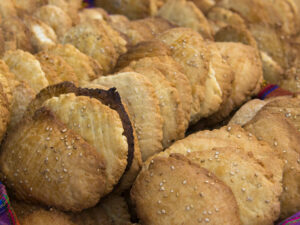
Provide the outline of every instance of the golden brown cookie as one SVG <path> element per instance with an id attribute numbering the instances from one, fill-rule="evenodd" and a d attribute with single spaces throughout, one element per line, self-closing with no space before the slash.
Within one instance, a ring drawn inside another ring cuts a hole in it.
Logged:
<path id="1" fill-rule="evenodd" d="M 175 24 L 182 27 L 187 27 L 192 29 L 198 32 L 202 35 L 203 38 L 213 40 L 212 31 L 206 18 L 201 11 L 193 2 L 185 0 L 169 0 L 161 7 L 157 14 L 159 16 L 166 19 Z"/>
<path id="2" fill-rule="evenodd" d="M 73 69 L 77 77 L 79 85 L 85 84 L 85 83 L 95 79 L 100 76 L 102 75 L 102 68 L 99 64 L 89 57 L 70 44 L 66 44 L 64 45 L 56 45 L 55 47 L 48 50 L 50 54 L 53 54 L 62 57 Z"/>
<path id="3" fill-rule="evenodd" d="M 2 29 L 5 42 L 5 49 L 6 51 L 11 50 L 21 49 L 25 51 L 34 52 L 34 50 L 30 40 L 29 31 L 27 27 L 25 25 L 22 20 L 16 17 L 10 17 L 2 21 L 1 26 Z"/>
<path id="4" fill-rule="evenodd" d="M 129 65 L 131 61 L 136 61 L 143 58 L 148 57 L 169 56 L 171 56 L 171 52 L 169 47 L 165 44 L 162 42 L 158 40 L 154 40 L 150 41 L 142 42 L 130 48 L 129 49 L 127 53 L 120 56 L 118 60 L 117 64 L 115 68 L 115 72 Z"/>
<path id="5" fill-rule="evenodd" d="M 161 117 L 158 97 L 155 95 L 155 91 L 151 83 L 147 79 L 146 77 L 140 74 L 130 72 L 128 73 L 121 73 L 114 75 L 102 77 L 93 81 L 94 84 L 98 84 L 110 87 L 116 87 L 122 98 L 122 100 L 126 105 L 136 131 L 143 160 L 145 161 L 148 157 L 162 150 L 163 124 L 162 115 Z"/>
<path id="6" fill-rule="evenodd" d="M 38 202 L 69 211 L 77 211 L 94 206 L 104 194 L 112 190 L 113 185 L 119 181 L 127 165 L 131 166 L 134 153 L 134 143 L 133 130 L 128 116 L 115 89 L 111 89 L 107 91 L 98 89 L 94 90 L 77 88 L 71 83 L 65 82 L 42 90 L 30 104 L 22 122 L 11 134 L 11 140 L 9 135 L 6 142 L 12 145 L 3 148 L 3 162 L 11 162 L 5 158 L 12 157 L 16 154 L 20 155 L 19 160 L 23 159 L 24 163 L 17 162 L 21 168 L 6 166 L 2 163 L 5 169 L 1 168 L 7 184 L 14 189 L 18 198 L 33 202 Z M 22 129 L 30 129 L 26 136 L 23 136 L 22 148 L 13 145 L 14 139 L 19 137 L 18 129 L 22 133 Z M 10 177 L 10 172 L 18 175 L 23 181 L 17 185 L 12 183 L 15 177 Z M 63 103 L 57 110 L 56 102 L 63 99 L 71 100 Z M 44 107 L 40 107 L 47 104 L 55 112 L 57 116 Z M 29 165 L 27 159 L 32 159 L 36 154 L 36 161 L 31 161 Z M 35 165 L 42 168 L 31 173 L 28 172 L 35 169 Z M 87 119 L 76 121 L 77 117 L 84 117 Z M 25 153 L 29 145 L 31 154 Z M 18 151 L 10 150 L 14 147 L 18 147 Z M 85 179 L 79 178 L 83 172 Z M 30 140 L 34 140 L 35 148 Z M 113 142 L 116 146 L 109 147 Z M 79 110 L 72 109 L 81 106 Z M 63 110 L 68 113 L 62 115 Z M 97 134 L 97 141 L 95 141 L 95 134 Z M 72 123 L 67 120 L 74 119 Z M 100 145 L 105 146 L 99 150 Z M 26 146 L 26 140 L 30 141 Z M 99 146 L 98 140 L 102 141 Z M 102 127 L 100 123 L 105 123 Z M 22 156 L 23 152 L 26 156 Z"/>
<path id="7" fill-rule="evenodd" d="M 183 111 L 179 96 L 178 91 L 171 82 L 168 81 L 160 71 L 154 68 L 145 67 L 142 65 L 135 65 L 135 62 L 131 62 L 128 67 L 124 68 L 121 72 L 130 72 L 130 71 L 139 73 L 145 76 L 151 83 L 159 100 L 160 111 L 164 122 L 163 125 L 163 138 L 162 142 L 163 148 L 167 148 L 175 141 L 184 137 L 185 130 L 183 121 L 184 117 Z"/>
<path id="8" fill-rule="evenodd" d="M 270 83 L 277 83 L 281 81 L 282 82 L 281 85 L 282 87 L 289 90 L 287 87 L 288 80 L 293 80 L 288 78 L 291 77 L 292 79 L 292 73 L 289 73 L 293 71 L 291 67 L 291 69 L 288 73 L 288 71 L 285 72 L 288 74 L 284 74 L 284 70 L 282 68 L 277 62 L 273 60 L 273 58 L 263 51 L 260 51 L 261 58 L 263 67 L 263 75 L 265 80 Z M 294 81 L 291 82 L 294 83 Z"/>
<path id="9" fill-rule="evenodd" d="M 186 130 L 188 126 L 190 118 L 191 107 L 192 101 L 191 89 L 191 85 L 185 74 L 183 73 L 180 65 L 174 60 L 169 56 L 156 56 L 154 57 L 148 57 L 142 58 L 134 62 L 134 67 L 147 68 L 154 68 L 160 71 L 165 77 L 178 91 L 179 96 L 181 103 L 183 111 L 184 117 L 183 121 L 184 125 L 184 130 Z M 130 65 L 133 66 L 133 64 Z"/>
<path id="10" fill-rule="evenodd" d="M 66 94 L 51 98 L 44 102 L 43 106 L 50 109 L 67 127 L 77 133 L 92 146 L 96 148 L 97 152 L 104 160 L 106 167 L 106 180 L 107 185 L 105 193 L 110 192 L 115 184 L 116 184 L 124 172 L 127 164 L 128 145 L 126 139 L 127 138 L 121 134 L 124 132 L 121 120 L 117 112 L 102 104 L 98 100 L 83 96 L 75 96 L 75 94 Z"/>
<path id="11" fill-rule="evenodd" d="M 282 162 L 267 144 L 260 143 L 254 138 L 238 127 L 232 127 L 228 132 L 226 127 L 221 130 L 207 131 L 200 132 L 191 135 L 184 139 L 177 142 L 164 152 L 159 155 L 166 156 L 173 153 L 179 153 L 185 155 L 194 162 L 216 174 L 216 176 L 228 185 L 232 190 L 238 202 L 241 218 L 243 224 L 271 224 L 277 219 L 280 209 L 279 199 L 282 189 L 281 185 L 282 173 Z M 261 210 L 253 210 L 259 206 Z M 275 161 L 270 162 L 270 158 Z"/>
<path id="12" fill-rule="evenodd" d="M 170 48 L 172 57 L 182 66 L 184 72 L 190 81 L 192 87 L 192 91 L 193 99 L 191 113 L 191 121 L 193 121 L 194 117 L 201 113 L 201 109 L 200 104 L 204 100 L 205 96 L 205 81 L 207 77 L 209 69 L 209 59 L 210 61 L 209 51 L 205 44 L 201 35 L 194 31 L 190 29 L 186 28 L 174 28 L 170 29 L 158 36 L 158 39 L 166 44 Z"/>
<path id="13" fill-rule="evenodd" d="M 199 113 L 192 118 L 191 123 L 195 123 L 204 117 L 208 117 L 219 110 L 223 102 L 227 101 L 232 91 L 232 85 L 234 77 L 234 73 L 228 62 L 224 60 L 218 47 L 214 42 L 205 42 L 209 53 L 210 60 L 209 58 L 208 72 L 204 86 L 205 90 L 204 99 L 200 104 L 200 109 Z"/>
<path id="14" fill-rule="evenodd" d="M 248 122 L 252 120 L 255 116 L 263 107 L 265 105 L 269 102 L 257 99 L 252 99 L 254 100 L 249 101 L 242 106 L 234 115 L 230 120 L 228 124 L 231 125 L 235 124 L 238 125 L 242 126 L 246 124 Z"/>
<path id="15" fill-rule="evenodd" d="M 208 19 L 214 33 L 216 33 L 222 28 L 226 26 L 230 25 L 242 28 L 246 28 L 246 24 L 244 19 L 238 14 L 227 9 L 219 7 L 212 7 L 207 14 L 207 19 Z"/>
<path id="16" fill-rule="evenodd" d="M 269 113 L 267 109 L 263 109 L 258 112 L 256 116 L 243 127 L 250 132 L 258 138 L 267 142 L 274 150 L 284 161 L 283 180 L 283 192 L 280 199 L 281 201 L 281 213 L 280 215 L 282 219 L 286 218 L 299 211 L 300 207 L 300 203 L 299 199 L 300 194 L 299 190 L 300 182 L 299 184 L 300 164 L 300 152 L 299 148 L 300 144 L 300 134 L 293 125 L 291 125 L 283 115 Z"/>
<path id="17" fill-rule="evenodd" d="M 38 19 L 30 16 L 29 15 L 25 15 L 22 19 L 23 19 L 24 23 L 29 31 L 29 35 L 31 44 L 33 47 L 35 52 L 36 52 L 50 48 L 56 45 L 57 41 L 57 37 L 54 31 L 50 26 Z"/>
<path id="18" fill-rule="evenodd" d="M 13 0 L 7 0 L 5 1 L 1 1 L 0 4 L 0 14 L 2 18 L 3 20 L 4 18 L 4 20 L 9 18 L 10 17 L 17 17 L 17 13 Z"/>
<path id="19" fill-rule="evenodd" d="M 21 50 L 17 50 L 15 51 L 10 51 L 6 52 L 3 59 L 8 66 L 11 72 L 15 74 L 17 80 L 23 81 L 25 82 L 37 93 L 42 89 L 48 86 L 49 84 L 44 72 L 43 71 L 39 62 L 34 56 L 27 52 L 25 52 Z"/>
<path id="20" fill-rule="evenodd" d="M 189 0 L 191 1 L 203 12 L 206 14 L 214 5 L 215 7 L 216 1 L 217 0 Z"/>
<path id="21" fill-rule="evenodd" d="M 278 114 L 282 114 L 292 125 L 296 127 L 299 132 L 300 130 L 300 108 L 299 110 L 300 99 L 295 97 L 296 98 L 293 98 L 289 96 L 281 96 L 283 97 L 279 97 L 272 99 L 269 103 L 264 106 L 264 109 L 267 109 L 269 113 Z"/>
<path id="22" fill-rule="evenodd" d="M 131 19 L 138 19 L 143 18 L 154 15 L 156 12 L 158 7 L 162 4 L 163 0 L 109 0 L 98 0 L 96 1 L 95 2 L 96 6 L 103 8 L 109 13 L 112 14 L 122 14 L 126 16 Z"/>
<path id="23" fill-rule="evenodd" d="M 96 204 L 103 193 L 105 185 L 105 179 L 103 174 L 105 166 L 104 162 L 98 156 L 95 148 L 90 145 L 58 120 L 49 110 L 42 108 L 36 112 L 32 118 L 27 118 L 23 120 L 14 132 L 10 132 L 2 149 L 0 158 L 1 164 L 2 178 L 8 187 L 14 190 L 14 192 L 18 199 L 41 203 L 51 206 L 55 206 L 64 210 L 78 211 L 92 206 Z M 71 143 L 66 147 L 65 143 Z"/>
<path id="24" fill-rule="evenodd" d="M 41 66 L 50 85 L 56 84 L 65 81 L 70 81 L 74 83 L 76 85 L 78 85 L 78 79 L 72 67 L 61 57 L 57 55 L 52 54 L 46 51 L 43 51 L 35 55 L 36 59 L 40 61 Z"/>
<path id="25" fill-rule="evenodd" d="M 64 36 L 61 42 L 65 44 L 69 43 L 73 45 L 81 51 L 95 59 L 102 67 L 105 74 L 109 73 L 115 66 L 118 55 L 114 46 L 112 42 L 106 34 L 105 30 L 102 24 L 98 21 L 94 20 L 95 21 L 84 22 L 77 25 L 71 28 Z"/>
<path id="26" fill-rule="evenodd" d="M 11 118 L 8 127 L 8 132 L 9 132 L 21 121 L 29 103 L 34 99 L 36 94 L 34 90 L 25 82 L 21 81 L 15 81 L 11 84 L 11 88 L 13 93 L 13 102 L 11 110 Z"/>
<path id="27" fill-rule="evenodd" d="M 142 164 L 142 158 L 140 149 L 137 135 L 134 126 L 133 128 L 133 132 L 134 140 L 133 145 L 134 143 L 134 150 L 133 157 L 131 165 L 127 164 L 125 171 L 117 185 L 116 185 L 114 189 L 114 193 L 121 193 L 129 189 L 132 185 L 141 168 Z M 108 90 L 109 88 L 110 87 L 105 87 L 102 85 L 90 83 L 83 86 L 86 88 Z M 129 117 L 130 117 L 130 115 L 127 107 L 125 103 L 122 100 L 122 103 Z M 132 119 L 129 120 L 132 121 Z"/>
<path id="28" fill-rule="evenodd" d="M 257 44 L 255 39 L 249 30 L 246 28 L 238 26 L 229 25 L 221 28 L 220 29 L 214 36 L 216 41 L 219 42 L 238 42 L 247 45 L 249 45 L 256 49 L 257 48 Z"/>
<path id="29" fill-rule="evenodd" d="M 234 109 L 238 107 L 251 97 L 259 92 L 259 88 L 261 84 L 262 80 L 262 67 L 261 62 L 256 50 L 250 46 L 248 46 L 238 43 L 231 43 L 223 42 L 221 43 L 217 43 L 222 55 L 228 62 L 234 72 L 235 72 L 232 90 L 231 94 L 227 100 L 222 103 L 221 107 L 218 112 L 209 117 L 205 122 L 209 124 L 215 124 L 221 121 L 229 115 Z"/>
<path id="30" fill-rule="evenodd" d="M 35 211 L 31 214 L 25 217 L 22 221 L 22 225 L 50 225 L 54 224 L 61 225 L 77 225 L 73 223 L 69 217 L 69 216 L 61 212 L 55 210 L 51 211 L 49 211 L 42 209 L 38 209 L 40 210 Z"/>
<path id="31" fill-rule="evenodd" d="M 66 12 L 65 12 L 60 8 L 54 5 L 46 5 L 39 8 L 35 11 L 33 15 L 40 20 L 51 27 L 55 32 L 58 38 L 59 39 L 64 36 L 64 35 L 72 26 L 72 21 L 71 19 Z"/>
<path id="32" fill-rule="evenodd" d="M 194 225 L 203 223 L 216 224 L 226 224 L 237 225 L 241 224 L 239 219 L 237 203 L 230 189 L 212 173 L 191 162 L 181 155 L 174 154 L 169 157 L 160 157 L 158 156 L 153 159 L 148 167 L 145 166 L 139 175 L 131 191 L 131 197 L 136 207 L 138 217 L 140 218 L 142 224 L 149 225 L 155 224 L 160 225 L 175 224 L 173 225 L 188 224 Z"/>

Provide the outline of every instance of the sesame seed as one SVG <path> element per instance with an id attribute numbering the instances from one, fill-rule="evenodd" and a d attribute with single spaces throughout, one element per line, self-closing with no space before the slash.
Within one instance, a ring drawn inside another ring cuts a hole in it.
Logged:
<path id="1" fill-rule="evenodd" d="M 254 199 L 253 198 L 248 196 L 247 199 L 247 201 L 251 201 L 250 202 Z"/>
<path id="2" fill-rule="evenodd" d="M 208 214 L 211 215 L 213 213 L 210 211 L 208 211 Z"/>
<path id="3" fill-rule="evenodd" d="M 64 168 L 63 170 L 66 174 L 67 173 L 67 169 Z"/>
<path id="4" fill-rule="evenodd" d="M 185 209 L 187 211 L 189 211 L 191 209 L 190 206 L 186 206 Z"/>
<path id="5" fill-rule="evenodd" d="M 161 204 L 161 200 L 157 200 L 159 201 L 156 203 Z"/>
<path id="6" fill-rule="evenodd" d="M 241 189 L 243 193 L 244 192 L 247 190 L 244 188 Z"/>
<path id="7" fill-rule="evenodd" d="M 187 153 L 191 153 L 191 149 L 187 149 Z"/>
<path id="8" fill-rule="evenodd" d="M 265 200 L 265 203 L 268 204 L 271 202 L 269 200 Z"/>
<path id="9" fill-rule="evenodd" d="M 50 137 L 47 137 L 46 140 L 49 141 L 50 139 Z"/>
<path id="10" fill-rule="evenodd" d="M 163 209 L 161 210 L 162 214 L 166 214 L 166 210 Z"/>
<path id="11" fill-rule="evenodd" d="M 230 131 L 231 129 L 230 125 L 227 129 L 227 131 Z"/>
<path id="12" fill-rule="evenodd" d="M 160 191 L 164 191 L 166 189 L 164 187 L 160 187 Z"/>
<path id="13" fill-rule="evenodd" d="M 68 156 L 71 156 L 72 153 L 70 152 L 69 151 Z"/>
<path id="14" fill-rule="evenodd" d="M 158 185 L 163 186 L 163 183 L 162 182 Z"/>
<path id="15" fill-rule="evenodd" d="M 205 216 L 207 213 L 207 211 L 204 210 L 203 213 Z"/>
<path id="16" fill-rule="evenodd" d="M 239 134 L 238 133 L 237 138 L 241 138 L 241 135 Z"/>
<path id="17" fill-rule="evenodd" d="M 186 184 L 187 182 L 185 179 L 182 183 L 182 184 Z"/>
<path id="18" fill-rule="evenodd" d="M 60 131 L 63 133 L 64 133 L 68 130 L 65 128 L 62 130 Z"/>
<path id="19" fill-rule="evenodd" d="M 209 218 L 205 218 L 205 222 L 208 223 L 210 222 L 210 219 Z"/>
<path id="20" fill-rule="evenodd" d="M 169 191 L 172 193 L 175 191 L 172 189 Z"/>

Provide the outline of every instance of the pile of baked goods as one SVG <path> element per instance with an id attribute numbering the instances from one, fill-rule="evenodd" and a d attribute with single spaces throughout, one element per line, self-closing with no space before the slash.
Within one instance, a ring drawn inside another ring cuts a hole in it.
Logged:
<path id="1" fill-rule="evenodd" d="M 82 0 L 0 0 L 0 137 L 2 141 L 0 152 L 0 179 L 7 187 L 13 208 L 21 224 L 126 225 L 137 223 L 143 225 L 223 224 L 234 225 L 270 225 L 300 211 L 300 100 L 296 93 L 299 89 L 300 55 L 298 49 L 300 42 L 300 1 L 294 0 L 95 0 L 95 8 L 82 8 Z M 251 100 L 261 89 L 264 81 L 280 85 L 295 94 L 290 96 L 271 98 L 267 100 Z"/>

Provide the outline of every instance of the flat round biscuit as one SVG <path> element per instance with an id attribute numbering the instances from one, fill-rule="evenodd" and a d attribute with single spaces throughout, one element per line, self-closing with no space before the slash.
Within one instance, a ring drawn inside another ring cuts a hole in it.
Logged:
<path id="1" fill-rule="evenodd" d="M 158 156 L 153 159 L 148 167 L 145 166 L 139 175 L 131 191 L 131 198 L 136 206 L 137 214 L 140 219 L 142 224 L 149 225 L 162 225 L 173 224 L 175 225 L 188 224 L 194 225 L 203 223 L 237 225 L 241 224 L 239 219 L 237 203 L 230 189 L 214 175 L 208 171 L 191 162 L 181 155 L 175 155 L 168 157 L 160 157 Z"/>
<path id="2" fill-rule="evenodd" d="M 142 165 L 142 158 L 138 140 L 135 129 L 133 127 L 134 145 L 134 152 L 132 162 L 130 166 L 128 163 L 124 173 L 121 178 L 119 182 L 115 187 L 114 189 L 114 193 L 121 193 L 125 190 L 126 190 L 130 189 L 140 170 Z M 90 83 L 84 86 L 85 88 L 94 89 L 98 89 L 107 90 L 110 88 L 97 84 Z M 130 118 L 130 115 L 128 110 L 126 104 L 122 102 L 127 113 Z M 131 118 L 130 121 L 132 121 Z"/>
<path id="3" fill-rule="evenodd" d="M 300 210 L 300 190 L 299 192 L 300 186 L 300 152 L 299 148 L 300 144 L 300 133 L 296 129 L 283 115 L 279 114 L 273 114 L 267 111 L 269 109 L 263 109 L 257 113 L 257 114 L 251 121 L 245 124 L 244 128 L 248 131 L 252 133 L 257 137 L 267 142 L 274 150 L 284 161 L 283 180 L 283 192 L 281 196 L 281 218 L 283 219 L 288 217 L 292 215 Z"/>
<path id="4" fill-rule="evenodd" d="M 55 117 L 55 115 L 45 108 L 41 108 L 35 112 L 34 116 L 24 118 L 17 128 L 7 136 L 5 143 L 2 145 L 0 157 L 0 165 L 2 173 L 2 179 L 8 187 L 14 191 L 15 196 L 19 199 L 34 203 L 41 203 L 48 206 L 54 206 L 57 208 L 68 211 L 80 211 L 85 208 L 91 207 L 95 205 L 103 194 L 105 187 L 106 180 L 104 174 L 105 166 L 103 159 L 99 158 L 96 149 L 77 134 L 69 129 Z"/>
<path id="5" fill-rule="evenodd" d="M 254 159 L 250 156 L 241 152 L 240 150 L 236 149 L 224 148 L 226 149 L 214 149 L 210 151 L 196 151 L 186 156 L 194 162 L 212 172 L 221 180 L 230 187 L 237 201 L 241 218 L 242 224 L 249 225 L 261 225 L 272 224 L 277 220 L 280 210 L 279 193 L 274 190 L 274 183 L 267 178 L 265 174 L 265 169 L 261 166 L 259 162 Z"/>
<path id="6" fill-rule="evenodd" d="M 106 183 L 105 194 L 109 193 L 117 183 L 124 172 L 127 164 L 128 145 L 126 138 L 123 134 L 124 131 L 121 119 L 119 117 L 118 113 L 106 106 L 96 99 L 85 96 L 75 96 L 75 94 L 65 94 L 58 97 L 53 97 L 44 102 L 43 106 L 50 109 L 68 128 L 77 133 L 92 146 L 95 147 L 100 158 L 104 159 L 106 167 L 105 173 L 106 177 Z"/>
<path id="7" fill-rule="evenodd" d="M 218 140 L 218 137 L 213 136 L 209 138 L 202 137 L 198 135 L 204 132 L 199 132 L 177 142 L 164 152 L 159 154 L 161 156 L 167 156 L 173 153 L 179 153 L 185 155 L 194 162 L 210 171 L 214 174 L 231 188 L 237 200 L 240 211 L 240 214 L 243 224 L 251 224 L 256 225 L 271 224 L 276 220 L 279 215 L 280 210 L 279 197 L 282 190 L 281 185 L 282 171 L 280 168 L 280 180 L 278 180 L 269 173 L 268 169 L 257 156 L 257 152 L 264 149 L 259 149 L 255 150 L 253 146 L 247 148 L 241 144 L 240 145 L 235 143 L 231 144 L 234 140 Z M 276 159 L 271 163 L 277 163 Z"/>
<path id="8" fill-rule="evenodd" d="M 3 20 L 8 19 L 10 17 L 17 17 L 17 12 L 14 4 L 12 0 L 7 0 L 5 1 L 1 1 L 0 4 L 0 14 Z"/>
<path id="9" fill-rule="evenodd" d="M 200 104 L 200 112 L 195 115 L 191 118 L 191 123 L 195 123 L 199 121 L 202 117 L 207 117 L 218 111 L 220 108 L 222 103 L 227 100 L 231 93 L 233 78 L 234 80 L 234 73 L 232 69 L 229 65 L 227 61 L 223 59 L 221 53 L 218 48 L 216 44 L 212 42 L 206 42 L 206 45 L 209 52 L 210 58 L 208 68 L 208 73 L 205 82 L 204 86 L 205 90 L 204 99 Z"/>
<path id="10" fill-rule="evenodd" d="M 231 125 L 235 124 L 238 125 L 242 126 L 246 124 L 248 122 L 252 120 L 255 115 L 269 102 L 258 99 L 254 99 L 250 101 L 249 101 L 242 106 L 234 115 L 231 119 L 228 124 Z"/>
<path id="11" fill-rule="evenodd" d="M 250 97 L 257 94 L 258 90 L 257 86 L 260 86 L 260 82 L 262 81 L 262 67 L 261 62 L 257 53 L 255 49 L 250 46 L 248 46 L 238 43 L 232 43 L 220 42 L 216 44 L 219 48 L 223 57 L 226 58 L 233 71 L 235 72 L 234 79 L 232 86 L 232 92 L 227 101 L 223 102 L 218 112 L 209 117 L 206 121 L 206 123 L 211 124 L 215 124 L 221 121 L 229 115 L 234 109 L 242 104 Z"/>
<path id="12" fill-rule="evenodd" d="M 119 72 L 130 72 L 130 71 L 139 73 L 145 76 L 152 84 L 155 90 L 155 93 L 159 100 L 160 111 L 164 122 L 163 125 L 163 138 L 162 142 L 163 148 L 169 147 L 174 141 L 182 138 L 185 132 L 183 120 L 183 111 L 178 92 L 176 88 L 166 79 L 160 71 L 154 68 L 149 68 L 141 66 L 135 66 L 135 62 L 128 64 L 130 65 Z"/>
<path id="13" fill-rule="evenodd" d="M 122 100 L 127 106 L 128 110 L 136 131 L 143 160 L 146 160 L 150 156 L 162 150 L 163 124 L 163 120 L 160 111 L 159 102 L 152 85 L 144 75 L 131 72 L 129 73 L 121 73 L 110 76 L 101 77 L 93 81 L 94 84 L 98 84 L 109 87 L 116 87 L 122 98 Z"/>
<path id="14" fill-rule="evenodd" d="M 59 40 L 72 26 L 72 19 L 68 16 L 69 15 L 60 8 L 54 5 L 46 5 L 39 8 L 34 12 L 33 16 L 37 18 L 51 27 L 55 32 Z"/>
<path id="15" fill-rule="evenodd" d="M 109 0 L 99 0 L 95 1 L 95 3 L 97 7 L 99 7 L 104 8 L 108 13 L 113 14 L 121 14 L 127 16 L 128 18 L 133 20 L 143 18 L 154 15 L 157 11 L 157 7 L 161 4 L 161 0 Z"/>
<path id="16" fill-rule="evenodd" d="M 169 56 L 157 56 L 153 57 L 146 57 L 140 59 L 134 63 L 134 67 L 154 68 L 160 71 L 165 77 L 178 91 L 178 92 L 182 107 L 184 116 L 184 130 L 186 130 L 188 126 L 190 118 L 192 99 L 191 89 L 191 85 L 185 74 L 183 73 L 180 65 L 174 60 Z M 180 133 L 179 136 L 180 138 Z"/>
<path id="17" fill-rule="evenodd" d="M 206 46 L 201 35 L 194 31 L 190 29 L 186 28 L 174 28 L 170 29 L 158 36 L 158 39 L 164 43 L 169 47 L 171 51 L 171 55 L 182 67 L 184 72 L 190 81 L 192 88 L 192 93 L 193 99 L 191 113 L 191 120 L 201 112 L 200 104 L 205 98 L 205 82 L 209 69 L 209 62 L 210 58 L 209 54 L 209 50 Z"/>
<path id="18" fill-rule="evenodd" d="M 160 41 L 156 40 L 152 40 L 150 41 L 142 42 L 130 48 L 126 54 L 120 56 L 117 63 L 115 70 L 116 71 L 117 71 L 129 65 L 132 61 L 136 61 L 143 58 L 150 57 L 167 56 L 171 56 L 171 52 L 169 47 Z"/>
<path id="19" fill-rule="evenodd" d="M 57 41 L 57 37 L 54 31 L 50 26 L 38 19 L 30 16 L 29 15 L 25 15 L 22 19 L 28 30 L 31 44 L 33 47 L 35 52 L 38 52 L 52 47 L 56 45 Z"/>
<path id="20" fill-rule="evenodd" d="M 49 84 L 44 72 L 43 71 L 39 62 L 34 56 L 27 52 L 25 52 L 21 50 L 18 50 L 14 51 L 10 51 L 6 52 L 3 59 L 8 66 L 11 72 L 15 74 L 16 78 L 21 81 L 27 82 L 30 87 L 37 93 L 42 89 L 48 86 Z"/>
<path id="21" fill-rule="evenodd" d="M 52 224 L 61 225 L 75 225 L 66 214 L 63 213 L 58 211 L 49 211 L 42 209 L 35 211 L 31 214 L 23 219 L 22 221 L 22 225 L 54 225 Z"/>
<path id="22" fill-rule="evenodd" d="M 48 50 L 49 53 L 52 54 L 62 57 L 73 69 L 77 77 L 79 84 L 80 85 L 84 84 L 102 75 L 102 67 L 96 62 L 95 62 L 89 57 L 70 44 L 67 44 L 63 45 L 56 45 L 55 47 Z"/>
<path id="23" fill-rule="evenodd" d="M 45 51 L 41 52 L 39 52 L 36 56 L 35 54 L 36 59 L 40 62 L 41 66 L 50 85 L 56 84 L 65 81 L 70 81 L 74 83 L 76 85 L 78 85 L 78 79 L 72 67 L 61 57 L 57 55 L 55 55 Z"/>
<path id="24" fill-rule="evenodd" d="M 65 44 L 69 43 L 72 44 L 81 51 L 95 59 L 98 63 L 102 67 L 105 74 L 109 73 L 115 66 L 118 55 L 114 46 L 112 42 L 108 37 L 105 32 L 103 25 L 98 21 L 91 21 L 87 22 L 81 23 L 71 28 L 64 36 L 61 42 Z"/>
<path id="25" fill-rule="evenodd" d="M 288 96 L 283 96 L 281 97 L 275 98 L 267 104 L 265 105 L 263 109 L 267 109 L 270 113 L 277 114 L 282 114 L 292 125 L 296 127 L 299 132 L 300 130 L 300 99 L 298 98 L 292 98 Z"/>
<path id="26" fill-rule="evenodd" d="M 187 27 L 192 29 L 200 33 L 203 38 L 212 40 L 213 38 L 212 31 L 206 18 L 202 12 L 193 2 L 184 0 L 174 0 L 172 1 L 168 1 L 161 7 L 157 13 L 157 15 L 181 27 Z"/>
<path id="27" fill-rule="evenodd" d="M 5 49 L 6 51 L 11 50 L 21 49 L 25 51 L 32 52 L 34 52 L 34 50 L 30 40 L 29 31 L 27 27 L 25 25 L 22 20 L 17 17 L 10 17 L 2 21 L 1 26 L 2 29 L 5 42 Z"/>
<path id="28" fill-rule="evenodd" d="M 152 39 L 153 37 L 149 28 L 148 27 L 144 27 L 140 28 L 139 26 L 140 26 L 136 21 L 132 21 L 132 22 L 126 17 L 122 15 L 116 15 L 118 14 L 114 15 L 110 15 L 110 19 L 108 22 L 111 27 L 117 31 L 126 38 L 126 42 L 127 41 L 129 46 L 133 46 L 139 43 L 140 42 L 145 41 L 149 39 Z"/>
<path id="29" fill-rule="evenodd" d="M 22 81 L 15 81 L 11 86 L 11 87 L 13 91 L 13 103 L 11 109 L 11 118 L 9 122 L 8 128 L 8 132 L 12 131 L 15 126 L 22 120 L 23 116 L 26 111 L 27 107 L 32 100 L 34 99 L 36 94 L 34 90 L 26 83 Z"/>
<path id="30" fill-rule="evenodd" d="M 246 28 L 246 24 L 244 19 L 238 14 L 227 9 L 219 7 L 215 6 L 217 7 L 214 7 L 207 13 L 207 17 L 211 25 L 214 32 L 215 33 L 216 33 L 222 28 L 228 25 L 237 26 L 237 27 Z"/>

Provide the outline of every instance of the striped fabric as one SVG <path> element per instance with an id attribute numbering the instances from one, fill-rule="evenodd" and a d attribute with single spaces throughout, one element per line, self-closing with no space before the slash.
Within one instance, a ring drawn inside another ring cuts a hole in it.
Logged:
<path id="1" fill-rule="evenodd" d="M 83 3 L 83 7 L 85 8 L 89 8 L 94 7 L 94 1 L 92 0 L 84 0 Z"/>
<path id="2" fill-rule="evenodd" d="M 279 86 L 272 84 L 268 84 L 266 85 L 265 85 L 258 95 L 257 97 L 262 100 L 266 99 L 267 98 L 281 96 L 288 95 L 292 95 L 294 94 L 290 92 L 279 87 Z"/>
<path id="3" fill-rule="evenodd" d="M 298 212 L 298 213 L 287 219 L 283 222 L 282 222 L 279 224 L 277 225 L 300 225 L 300 212 Z"/>
<path id="4" fill-rule="evenodd" d="M 20 225 L 10 205 L 9 199 L 4 185 L 0 182 L 0 225 Z"/>

